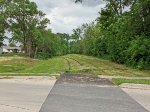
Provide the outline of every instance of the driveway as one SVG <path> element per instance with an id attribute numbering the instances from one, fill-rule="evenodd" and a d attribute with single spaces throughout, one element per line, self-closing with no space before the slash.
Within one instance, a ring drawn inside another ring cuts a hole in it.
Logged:
<path id="1" fill-rule="evenodd" d="M 41 109 L 40 112 L 149 112 L 145 109 L 138 103 L 130 97 L 130 96 L 120 89 L 120 87 L 115 86 L 112 82 L 107 79 L 98 78 L 86 76 L 78 75 L 62 75 L 62 77 L 58 80 L 48 96 Z"/>
<path id="2" fill-rule="evenodd" d="M 0 112 L 39 112 L 40 109 L 45 100 L 53 86 L 56 80 L 55 78 L 49 77 L 14 77 L 16 78 L 8 79 L 0 79 Z"/>

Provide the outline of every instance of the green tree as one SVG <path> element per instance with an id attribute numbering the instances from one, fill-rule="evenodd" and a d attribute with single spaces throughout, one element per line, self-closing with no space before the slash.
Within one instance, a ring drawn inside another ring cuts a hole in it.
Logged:
<path id="1" fill-rule="evenodd" d="M 49 20 L 43 16 L 45 16 L 45 14 L 37 9 L 37 5 L 33 2 L 31 2 L 28 0 L 9 0 L 11 1 L 7 1 L 7 6 L 5 6 L 5 13 L 8 16 L 7 21 L 9 25 L 9 27 L 12 33 L 12 35 L 14 39 L 19 41 L 23 43 L 24 47 L 25 53 L 27 56 L 34 57 L 36 50 L 37 45 L 36 42 L 40 37 L 40 29 L 44 29 L 46 28 L 46 24 L 49 23 Z"/>
<path id="2" fill-rule="evenodd" d="M 7 17 L 5 13 L 5 7 L 7 4 L 6 0 L 0 0 L 0 48 L 3 44 L 3 41 L 5 37 L 6 39 L 5 34 L 5 32 L 8 27 L 8 23 L 7 25 L 6 20 Z"/>
<path id="3" fill-rule="evenodd" d="M 106 7 L 102 9 L 95 25 L 89 25 L 83 30 L 82 31 L 81 37 L 83 37 L 79 39 L 79 43 L 78 41 L 74 41 L 74 49 L 80 48 L 82 52 L 78 52 L 80 53 L 88 55 L 107 57 L 113 61 L 118 63 L 125 64 L 140 69 L 149 69 L 150 67 L 150 37 L 150 20 L 150 0 L 105 0 L 106 2 Z M 75 33 L 72 35 L 75 35 L 77 39 L 81 36 Z M 127 12 L 123 9 L 128 8 Z M 82 0 L 80 0 L 75 1 L 78 2 Z"/>

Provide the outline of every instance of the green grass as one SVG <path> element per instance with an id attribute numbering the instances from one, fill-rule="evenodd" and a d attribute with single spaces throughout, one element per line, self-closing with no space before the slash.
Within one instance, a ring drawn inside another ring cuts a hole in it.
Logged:
<path id="1" fill-rule="evenodd" d="M 67 55 L 67 57 L 70 57 L 76 60 L 82 64 L 82 68 L 81 66 L 80 69 L 77 70 L 76 69 L 77 73 L 85 72 L 90 74 L 99 75 L 117 76 L 133 76 L 146 77 L 150 77 L 150 70 L 144 70 L 142 71 L 130 68 L 124 65 L 114 63 L 108 60 L 97 58 L 89 56 L 79 55 L 69 54 L 71 55 Z"/>
<path id="2" fill-rule="evenodd" d="M 61 56 L 52 58 L 48 60 L 36 60 L 24 57 L 12 56 L 14 57 L 0 57 L 0 73 L 16 73 L 17 76 L 17 73 L 36 73 L 32 75 L 37 75 L 37 76 L 41 75 L 54 74 L 58 74 L 66 72 L 71 73 L 79 73 L 77 74 L 83 73 L 95 75 L 99 75 L 118 76 L 131 76 L 146 77 L 150 77 L 150 70 L 144 70 L 142 71 L 130 68 L 125 66 L 126 65 L 117 64 L 105 59 L 96 58 L 94 57 L 81 55 L 73 54 L 68 54 L 70 55 Z M 39 73 L 44 73 L 42 74 L 37 74 Z M 70 65 L 70 69 L 69 70 L 69 65 Z M 22 75 L 24 74 L 19 74 Z"/>
<path id="3" fill-rule="evenodd" d="M 118 78 L 114 78 L 112 79 L 113 83 L 117 84 L 115 85 L 120 85 L 124 83 L 128 83 L 139 84 L 146 84 L 150 85 L 150 80 L 142 79 L 132 79 Z"/>
<path id="4" fill-rule="evenodd" d="M 7 73 L 14 72 L 18 72 L 27 68 L 29 68 L 38 63 L 36 62 L 38 61 L 29 58 L 17 57 L 1 57 L 0 60 L 0 73 Z"/>
<path id="5" fill-rule="evenodd" d="M 34 73 L 47 73 L 54 74 L 61 73 L 67 69 L 67 65 L 64 59 L 63 59 L 59 57 L 57 58 L 58 57 L 47 60 L 39 60 L 38 64 L 32 67 L 26 69 L 20 72 L 24 72 L 31 73 L 29 72 Z"/>
<path id="6" fill-rule="evenodd" d="M 0 57 L 0 73 L 4 73 L 5 76 L 7 73 L 7 76 L 12 75 L 13 75 L 15 74 L 9 74 L 12 73 L 16 73 L 15 75 L 18 76 L 27 76 L 32 75 L 37 76 L 53 74 L 59 74 L 66 71 L 68 66 L 66 61 L 61 57 L 57 57 L 47 60 L 35 60 L 30 58 L 16 57 Z M 38 73 L 43 73 L 41 74 Z M 4 74 L 0 74 L 1 75 L 2 75 Z"/>

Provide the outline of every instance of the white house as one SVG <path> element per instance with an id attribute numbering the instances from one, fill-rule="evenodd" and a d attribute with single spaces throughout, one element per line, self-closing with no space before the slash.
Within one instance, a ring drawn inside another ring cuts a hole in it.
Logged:
<path id="1" fill-rule="evenodd" d="M 0 49 L 0 54 L 5 53 L 11 53 L 12 52 L 17 53 L 22 52 L 20 47 L 12 47 L 6 46 L 2 46 Z"/>

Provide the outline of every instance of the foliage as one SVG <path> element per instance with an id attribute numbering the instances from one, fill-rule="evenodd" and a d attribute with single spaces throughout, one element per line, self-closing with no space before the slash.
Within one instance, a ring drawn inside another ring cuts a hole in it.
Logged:
<path id="1" fill-rule="evenodd" d="M 101 59 L 90 56 L 80 55 L 75 54 L 72 54 L 68 55 L 61 56 L 55 57 L 53 57 L 49 59 L 45 60 L 34 59 L 25 57 L 13 57 L 15 56 L 9 57 L 0 57 L 0 75 L 25 75 L 23 76 L 29 75 L 33 75 L 37 76 L 41 75 L 57 74 L 66 72 L 70 73 L 74 73 L 78 74 L 82 73 L 89 74 L 97 75 L 120 76 L 131 76 L 144 77 L 148 77 L 150 73 L 150 70 L 145 70 L 141 71 L 137 70 L 127 67 L 124 65 L 114 63 L 108 60 Z M 1 73 L 5 73 L 6 74 L 1 74 Z M 15 73 L 13 74 L 10 73 Z"/>
<path id="2" fill-rule="evenodd" d="M 40 35 L 40 30 L 43 29 L 43 31 L 46 27 L 47 23 L 49 23 L 49 21 L 46 17 L 45 19 L 45 14 L 37 9 L 37 5 L 33 2 L 31 2 L 28 0 L 20 0 L 22 1 L 16 0 L 1 0 L 3 1 L 1 5 L 2 7 L 1 13 L 5 16 L 2 17 L 5 17 L 3 23 L 6 22 L 6 23 L 8 26 L 9 27 L 3 26 L 2 30 L 4 31 L 9 30 L 11 33 L 12 31 L 12 39 L 14 39 L 14 40 L 22 43 L 24 48 L 25 53 L 27 56 L 34 57 L 36 54 L 36 50 L 38 45 L 37 44 L 38 39 L 39 41 Z M 4 35 L 4 34 L 5 33 L 1 34 Z"/>
<path id="3" fill-rule="evenodd" d="M 1 0 L 0 3 L 0 47 L 5 37 L 5 32 L 8 31 L 12 33 L 12 37 L 11 42 L 18 42 L 22 44 L 26 55 L 32 58 L 48 59 L 49 57 L 64 55 L 70 53 L 82 54 L 100 57 L 108 58 L 113 61 L 120 64 L 125 64 L 134 68 L 140 69 L 150 69 L 150 8 L 150 0 L 104 0 L 106 3 L 106 7 L 99 12 L 99 16 L 95 22 L 88 24 L 84 24 L 78 28 L 74 29 L 71 36 L 67 34 L 63 33 L 59 33 L 55 34 L 49 29 L 46 28 L 49 23 L 51 21 L 47 19 L 42 11 L 38 10 L 37 5 L 29 0 Z M 75 3 L 85 1 L 83 0 L 75 0 Z M 126 12 L 125 9 L 129 9 Z"/>
<path id="4" fill-rule="evenodd" d="M 130 46 L 127 50 L 126 54 L 127 58 L 127 64 L 131 65 L 139 69 L 141 69 L 145 68 L 150 69 L 150 39 L 148 38 L 146 38 L 143 36 L 139 37 L 135 37 L 138 39 L 133 40 L 130 42 Z"/>
<path id="5" fill-rule="evenodd" d="M 1 54 L 0 57 L 13 57 L 17 56 L 26 57 L 24 53 L 4 53 L 6 54 Z"/>
<path id="6" fill-rule="evenodd" d="M 78 53 L 100 57 L 109 57 L 109 59 L 117 63 L 124 64 L 128 65 L 141 70 L 142 69 L 150 69 L 150 29 L 150 1 L 148 0 L 105 0 L 106 2 L 106 7 L 101 10 L 100 15 L 97 19 L 97 22 L 92 24 L 86 25 L 85 24 L 75 30 L 80 29 L 80 31 L 78 35 L 75 31 L 73 35 L 73 36 L 77 38 L 72 42 L 75 46 L 70 49 L 72 49 L 72 53 Z M 126 12 L 125 9 L 129 9 Z M 77 51 L 80 49 L 80 52 Z"/>
<path id="7" fill-rule="evenodd" d="M 45 59 L 49 58 L 53 56 L 67 54 L 69 50 L 69 37 L 71 37 L 67 34 L 56 34 L 52 33 L 50 29 L 47 30 L 47 25 L 48 25 L 50 21 L 46 18 L 45 19 L 45 15 L 42 11 L 38 10 L 36 3 L 32 2 L 29 0 L 1 0 L 0 11 L 0 21 L 1 19 L 0 28 L 0 42 L 2 42 L 4 38 L 6 30 L 8 30 L 12 35 L 11 42 L 13 42 L 13 41 L 21 43 L 23 45 L 23 49 L 26 55 L 32 58 L 40 58 Z M 3 43 L 0 43 L 0 47 L 1 45 Z M 10 44 L 11 46 L 13 45 L 11 44 Z"/>

